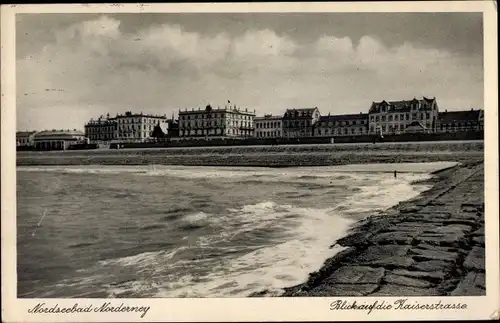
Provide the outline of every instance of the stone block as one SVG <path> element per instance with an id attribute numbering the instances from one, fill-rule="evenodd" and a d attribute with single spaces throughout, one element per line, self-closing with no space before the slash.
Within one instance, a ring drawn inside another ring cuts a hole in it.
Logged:
<path id="1" fill-rule="evenodd" d="M 433 282 L 437 282 L 441 281 L 446 278 L 446 276 L 444 272 L 438 271 L 430 272 L 418 271 L 399 269 L 397 269 L 392 271 L 393 274 L 410 277 L 420 279 L 424 279 Z"/>
<path id="2" fill-rule="evenodd" d="M 412 278 L 405 276 L 395 275 L 390 273 L 386 275 L 385 276 L 383 280 L 388 283 L 393 284 L 407 286 L 423 288 L 428 288 L 432 286 L 432 284 L 428 281 Z"/>
<path id="3" fill-rule="evenodd" d="M 399 209 L 400 214 L 401 213 L 415 213 L 421 210 L 421 207 L 415 206 L 404 206 Z"/>
<path id="4" fill-rule="evenodd" d="M 459 247 L 465 245 L 464 232 L 458 233 L 423 233 L 415 237 L 415 241 L 419 243 L 423 243 L 432 245 L 441 246 Z"/>
<path id="5" fill-rule="evenodd" d="M 430 272 L 446 272 L 450 270 L 452 265 L 448 262 L 441 260 L 430 260 L 428 261 L 424 261 L 418 262 L 410 269 L 413 269 L 417 271 Z"/>
<path id="6" fill-rule="evenodd" d="M 449 225 L 437 226 L 424 230 L 424 233 L 439 233 L 456 234 L 460 234 L 467 233 L 471 231 L 472 231 L 472 227 L 468 225 L 460 224 L 451 224 Z"/>
<path id="7" fill-rule="evenodd" d="M 476 245 L 483 247 L 485 246 L 485 240 L 484 236 L 477 236 L 473 237 L 473 243 Z"/>
<path id="8" fill-rule="evenodd" d="M 364 296 L 368 295 L 376 290 L 379 286 L 376 284 L 336 284 L 331 286 L 327 285 L 322 285 L 315 288 L 309 292 L 309 296 L 320 296 L 324 297 L 339 296 Z"/>
<path id="9" fill-rule="evenodd" d="M 484 272 L 485 270 L 485 249 L 481 247 L 475 246 L 470 252 L 467 256 L 464 262 L 464 268 L 465 268 L 470 271 L 477 271 Z"/>
<path id="10" fill-rule="evenodd" d="M 372 238 L 372 242 L 376 244 L 405 244 L 409 245 L 413 242 L 413 238 L 419 233 L 414 230 L 412 231 L 414 232 L 400 232 L 398 231 L 382 233 L 378 234 L 373 237 Z"/>
<path id="11" fill-rule="evenodd" d="M 434 288 L 421 288 L 409 286 L 405 286 L 393 284 L 386 284 L 381 287 L 378 291 L 370 295 L 370 297 L 375 296 L 395 296 L 393 297 L 402 296 L 439 296 L 438 291 Z"/>
<path id="12" fill-rule="evenodd" d="M 332 284 L 378 284 L 381 280 L 385 273 L 385 270 L 382 268 L 373 268 L 365 266 L 343 266 L 335 271 L 332 275 L 325 280 L 325 283 L 329 285 Z"/>
<path id="13" fill-rule="evenodd" d="M 355 260 L 355 262 L 361 265 L 377 266 L 381 266 L 393 268 L 401 267 L 402 268 L 407 268 L 413 265 L 415 262 L 411 257 L 407 256 L 408 251 L 410 248 L 409 246 L 387 245 L 380 245 L 376 246 L 371 246 L 362 252 Z"/>
<path id="14" fill-rule="evenodd" d="M 451 294 L 451 296 L 482 296 L 487 294 L 484 288 L 484 275 L 480 273 L 470 272 L 458 285 L 455 290 Z"/>
<path id="15" fill-rule="evenodd" d="M 451 262 L 455 262 L 457 259 L 459 255 L 455 252 L 450 252 L 441 250 L 423 249 L 417 248 L 413 248 L 408 252 L 413 255 L 414 255 L 413 258 L 418 261 L 425 260 L 438 260 Z"/>
<path id="16" fill-rule="evenodd" d="M 485 232 L 484 231 L 484 226 L 482 226 L 482 227 L 478 229 L 471 234 L 474 236 L 484 236 Z"/>
<path id="17" fill-rule="evenodd" d="M 414 248 L 437 251 L 450 252 L 456 252 L 457 249 L 452 247 L 440 246 L 436 246 L 423 243 L 421 243 L 419 244 L 414 246 Z"/>

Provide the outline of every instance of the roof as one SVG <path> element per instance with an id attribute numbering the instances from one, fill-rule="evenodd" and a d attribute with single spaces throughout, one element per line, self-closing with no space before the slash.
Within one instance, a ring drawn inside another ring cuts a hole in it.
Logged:
<path id="1" fill-rule="evenodd" d="M 45 137 L 60 136 L 84 136 L 84 133 L 78 130 L 73 129 L 75 130 L 46 130 L 38 132 L 35 136 L 35 138 Z"/>
<path id="2" fill-rule="evenodd" d="M 295 109 L 287 109 L 282 117 L 287 118 L 309 118 L 313 116 L 314 111 L 318 110 L 316 106 L 315 108 Z"/>
<path id="3" fill-rule="evenodd" d="M 254 121 L 258 121 L 275 120 L 281 120 L 282 118 L 282 116 L 266 115 L 265 116 L 255 117 Z"/>
<path id="4" fill-rule="evenodd" d="M 461 111 L 441 112 L 439 113 L 438 118 L 439 122 L 446 123 L 451 123 L 457 121 L 478 121 L 481 114 L 481 110 L 469 110 L 467 111 Z"/>
<path id="5" fill-rule="evenodd" d="M 36 133 L 36 131 L 18 131 L 20 132 L 16 132 L 16 137 L 19 137 L 28 136 L 32 135 Z"/>
<path id="6" fill-rule="evenodd" d="M 384 105 L 388 107 L 388 112 L 407 112 L 411 111 L 411 103 L 420 103 L 419 110 L 429 110 L 432 108 L 432 104 L 437 100 L 434 98 L 431 99 L 424 97 L 422 99 L 418 100 L 415 98 L 411 100 L 393 101 L 386 101 L 384 100 L 380 102 L 373 102 L 369 110 L 369 113 L 377 113 L 380 111 L 380 107 Z"/>
<path id="7" fill-rule="evenodd" d="M 355 120 L 367 120 L 368 118 L 368 114 L 364 113 L 360 113 L 358 114 L 354 114 L 336 115 L 321 116 L 319 121 L 336 121 Z"/>
<path id="8" fill-rule="evenodd" d="M 129 111 L 128 111 L 124 113 L 126 114 L 118 114 L 113 118 L 108 118 L 112 120 L 114 119 L 121 118 L 142 117 L 153 118 L 158 118 L 165 119 L 167 118 L 166 115 L 156 115 L 140 113 L 133 113 Z"/>
<path id="9" fill-rule="evenodd" d="M 250 111 L 247 109 L 243 110 L 239 108 L 229 106 L 229 107 L 218 108 L 214 108 L 210 105 L 208 105 L 203 109 L 198 108 L 197 110 L 191 109 L 192 110 L 187 110 L 187 109 L 183 111 L 179 110 L 178 114 L 181 115 L 199 114 L 214 113 L 234 113 L 255 116 L 255 111 Z"/>

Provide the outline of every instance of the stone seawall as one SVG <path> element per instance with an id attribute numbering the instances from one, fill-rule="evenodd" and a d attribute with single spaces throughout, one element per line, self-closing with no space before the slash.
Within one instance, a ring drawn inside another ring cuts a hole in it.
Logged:
<path id="1" fill-rule="evenodd" d="M 312 273 L 306 283 L 286 289 L 283 296 L 474 296 L 485 295 L 484 182 L 484 168 L 482 163 L 469 163 L 442 172 L 435 186 L 414 200 L 403 203 L 383 214 L 372 217 L 359 223 L 349 235 L 334 243 L 347 248 L 326 261 L 324 265 L 319 271 Z"/>
<path id="2" fill-rule="evenodd" d="M 143 164 L 207 166 L 265 166 L 276 167 L 299 166 L 316 166 L 337 165 L 357 163 L 383 163 L 456 161 L 481 160 L 484 155 L 484 145 L 482 141 L 476 142 L 435 142 L 413 143 L 359 144 L 271 146 L 181 148 L 163 149 L 92 150 L 88 151 L 42 152 L 17 152 L 17 165 L 27 166 L 32 165 L 137 165 Z"/>

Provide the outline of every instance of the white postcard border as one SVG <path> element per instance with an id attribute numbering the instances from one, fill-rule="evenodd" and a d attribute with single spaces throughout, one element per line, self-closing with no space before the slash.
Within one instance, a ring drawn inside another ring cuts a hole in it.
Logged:
<path id="1" fill-rule="evenodd" d="M 489 319 L 500 309 L 499 257 L 498 152 L 498 126 L 497 21 L 495 4 L 491 1 L 423 2 L 406 2 L 348 3 L 260 3 L 216 4 L 168 4 L 20 5 L 2 6 L 1 15 L 1 61 L 1 178 L 2 250 L 2 316 L 5 322 L 59 322 L 82 321 L 94 322 L 157 321 L 316 321 L 454 319 Z M 361 297 L 275 298 L 132 299 L 17 299 L 16 294 L 17 283 L 16 266 L 16 171 L 15 128 L 16 123 L 15 58 L 15 13 L 92 13 L 187 12 L 470 12 L 483 12 L 484 22 L 485 144 L 485 227 L 487 272 L 486 277 L 487 295 L 480 297 L 408 297 L 407 303 L 433 304 L 437 302 L 466 304 L 467 310 L 373 310 L 370 314 L 362 310 L 330 310 L 330 304 L 340 299 L 351 303 L 355 300 L 358 304 L 371 304 L 376 301 L 391 304 L 403 297 Z M 31 314 L 27 311 L 44 302 L 47 307 L 71 308 L 78 302 L 77 308 L 91 309 L 87 312 L 68 314 Z M 150 307 L 141 319 L 142 312 L 126 312 L 116 313 L 99 311 L 106 302 L 115 305 Z"/>

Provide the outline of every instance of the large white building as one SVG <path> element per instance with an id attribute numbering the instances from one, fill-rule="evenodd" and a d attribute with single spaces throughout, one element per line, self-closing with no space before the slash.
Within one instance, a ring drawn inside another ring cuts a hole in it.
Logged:
<path id="1" fill-rule="evenodd" d="M 431 132 L 435 132 L 439 111 L 438 105 L 435 98 L 431 99 L 424 97 L 420 100 L 415 99 L 407 101 L 391 101 L 373 102 L 369 110 L 369 130 L 371 134 L 397 134 L 407 132 L 406 129 L 417 122 L 425 128 L 419 131 Z M 411 131 L 412 127 L 407 130 Z"/>
<path id="2" fill-rule="evenodd" d="M 67 150 L 70 146 L 78 144 L 84 144 L 88 143 L 88 138 L 86 138 L 83 132 L 74 129 L 72 130 L 48 130 L 37 132 L 34 136 L 34 144 L 36 150 Z"/>
<path id="3" fill-rule="evenodd" d="M 136 114 L 129 111 L 122 115 L 117 115 L 115 118 L 117 127 L 115 139 L 119 142 L 143 142 L 152 137 L 155 126 L 159 125 L 164 131 L 168 131 L 168 121 L 166 115 L 165 116 L 142 114 L 144 113 Z"/>
<path id="4" fill-rule="evenodd" d="M 255 129 L 255 137 L 260 138 L 277 138 L 282 137 L 283 133 L 282 122 L 282 116 L 266 115 L 262 117 L 255 117 L 254 121 Z"/>
<path id="5" fill-rule="evenodd" d="M 227 105 L 221 108 L 213 108 L 210 104 L 203 109 L 179 111 L 179 136 L 182 138 L 194 138 L 234 137 L 245 138 L 254 136 L 254 125 L 255 111 L 244 110 L 236 107 L 236 105 L 231 106 L 229 101 Z"/>
<path id="6" fill-rule="evenodd" d="M 335 115 L 321 116 L 318 123 L 316 124 L 314 136 L 325 137 L 347 136 L 368 135 L 368 114 L 364 113 L 360 113 L 358 114 Z"/>

